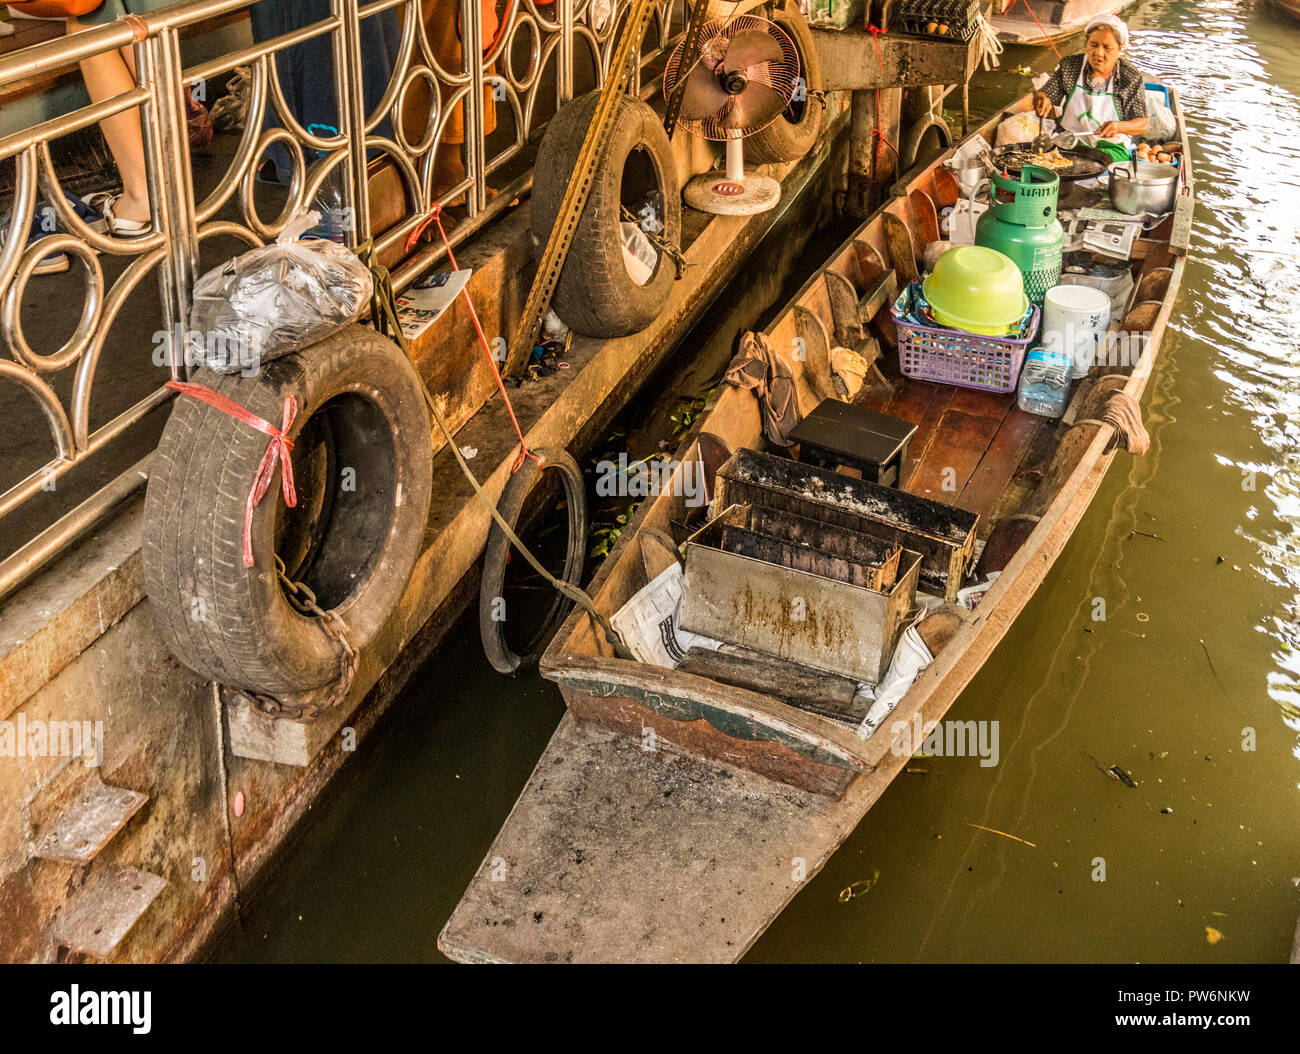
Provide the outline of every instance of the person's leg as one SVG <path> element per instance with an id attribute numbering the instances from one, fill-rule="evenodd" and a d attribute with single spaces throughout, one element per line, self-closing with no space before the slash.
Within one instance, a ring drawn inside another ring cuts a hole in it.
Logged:
<path id="1" fill-rule="evenodd" d="M 147 222 L 150 218 L 144 148 L 138 107 L 102 120 L 101 128 L 118 167 L 123 183 L 123 193 L 114 206 L 114 214 L 121 220 Z M 99 102 L 129 91 L 135 87 L 133 56 L 130 63 L 121 51 L 113 51 L 84 60 L 80 64 L 86 88 L 92 102 Z M 81 25 L 74 19 L 67 19 L 67 32 L 71 34 L 90 27 Z"/>

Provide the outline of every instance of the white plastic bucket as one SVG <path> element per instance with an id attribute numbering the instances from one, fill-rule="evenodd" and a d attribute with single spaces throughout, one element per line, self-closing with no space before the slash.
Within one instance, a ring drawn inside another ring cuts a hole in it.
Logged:
<path id="1" fill-rule="evenodd" d="M 1098 347 L 1102 346 L 1110 322 L 1111 308 L 1110 298 L 1100 290 L 1086 285 L 1057 285 L 1045 294 L 1040 342 L 1049 350 L 1062 352 L 1070 356 L 1074 362 L 1073 379 L 1085 377 L 1094 362 Z"/>

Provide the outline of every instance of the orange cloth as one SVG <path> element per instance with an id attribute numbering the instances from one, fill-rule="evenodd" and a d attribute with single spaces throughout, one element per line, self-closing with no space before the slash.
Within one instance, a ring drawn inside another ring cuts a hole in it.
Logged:
<path id="1" fill-rule="evenodd" d="M 463 50 L 459 32 L 460 0 L 422 0 L 422 12 L 431 49 L 437 62 L 449 72 L 460 71 L 463 66 Z M 500 25 L 497 15 L 495 0 L 480 0 L 483 45 L 490 45 L 496 36 Z M 462 144 L 465 139 L 464 105 L 459 102 L 448 118 L 442 142 L 446 144 Z M 484 88 L 484 135 L 492 134 L 496 127 L 495 104 L 491 85 Z"/>

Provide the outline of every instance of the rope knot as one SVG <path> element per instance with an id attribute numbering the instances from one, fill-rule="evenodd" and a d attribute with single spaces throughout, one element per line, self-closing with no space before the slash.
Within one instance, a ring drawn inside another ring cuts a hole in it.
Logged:
<path id="1" fill-rule="evenodd" d="M 883 56 L 878 37 L 885 34 L 889 31 L 872 23 L 868 23 L 865 30 L 871 35 L 879 65 L 881 70 L 883 70 Z"/>

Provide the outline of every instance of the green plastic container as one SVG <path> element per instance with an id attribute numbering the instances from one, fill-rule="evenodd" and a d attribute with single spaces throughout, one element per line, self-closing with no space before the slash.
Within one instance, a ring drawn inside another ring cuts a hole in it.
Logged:
<path id="1" fill-rule="evenodd" d="M 1025 165 L 1017 179 L 995 174 L 991 180 L 993 188 L 991 206 L 980 218 L 976 227 L 975 244 L 997 250 L 1012 259 L 1024 277 L 1024 289 L 1031 302 L 1041 305 L 1045 293 L 1059 283 L 1065 237 L 1063 228 L 1056 218 L 1056 212 L 1060 181 L 1055 172 L 1041 166 Z"/>
<path id="2" fill-rule="evenodd" d="M 939 258 L 933 272 L 922 282 L 922 291 L 936 321 L 945 326 L 984 336 L 1005 336 L 1030 307 L 1023 286 L 1023 278 L 1015 263 L 1001 252 L 978 246 L 959 246 L 950 249 Z"/>

